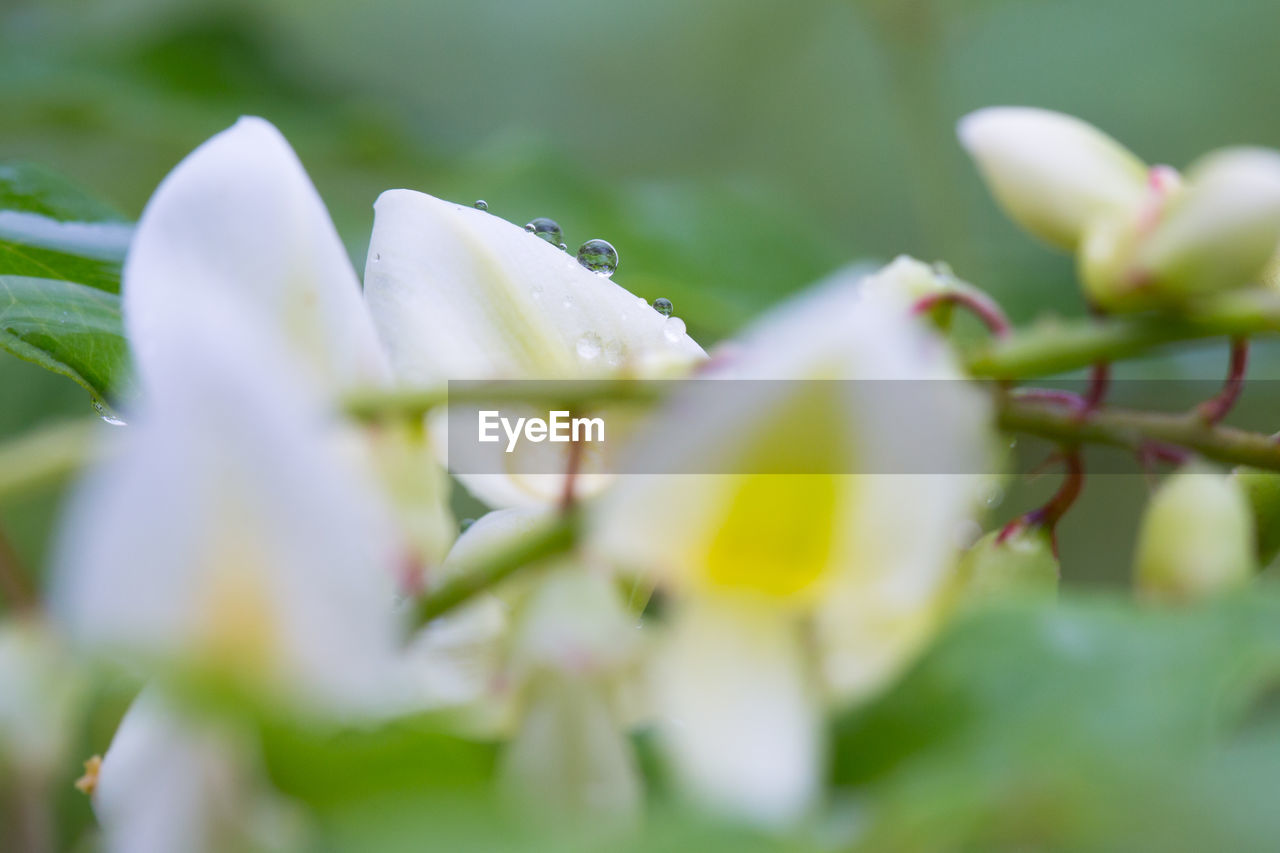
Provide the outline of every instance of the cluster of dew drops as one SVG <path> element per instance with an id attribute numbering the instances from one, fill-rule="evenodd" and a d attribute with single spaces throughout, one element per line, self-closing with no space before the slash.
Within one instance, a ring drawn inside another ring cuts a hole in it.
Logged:
<path id="1" fill-rule="evenodd" d="M 576 257 L 579 264 L 597 275 L 608 278 L 616 271 L 619 259 L 617 250 L 607 241 L 599 238 L 587 240 L 578 248 Z M 680 341 L 686 333 L 686 325 L 683 320 L 674 316 L 674 305 L 668 298 L 657 298 L 650 307 L 666 318 L 663 329 L 664 337 L 672 343 Z M 555 220 L 539 216 L 526 224 L 524 230 L 568 253 L 568 246 L 563 240 L 563 231 Z M 583 338 L 578 345 L 579 356 L 589 360 L 600 354 L 600 344 L 593 334 Z M 488 205 L 485 200 L 476 200 L 473 205 L 477 210 L 488 211 Z"/>

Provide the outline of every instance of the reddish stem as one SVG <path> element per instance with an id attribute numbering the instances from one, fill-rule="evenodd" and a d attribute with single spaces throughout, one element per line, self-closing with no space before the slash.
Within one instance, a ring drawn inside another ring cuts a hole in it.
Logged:
<path id="1" fill-rule="evenodd" d="M 582 462 L 583 444 L 579 441 L 572 441 L 569 446 L 563 488 L 559 504 L 559 508 L 562 513 L 567 513 L 572 509 L 576 501 L 576 483 Z"/>
<path id="2" fill-rule="evenodd" d="M 941 304 L 954 304 L 967 310 L 981 320 L 991 333 L 997 337 L 1005 337 L 1011 332 L 1011 324 L 1003 310 L 996 301 L 986 294 L 979 291 L 963 290 L 947 290 L 924 296 L 913 305 L 912 314 L 924 314 Z"/>
<path id="3" fill-rule="evenodd" d="M 1215 425 L 1225 418 L 1238 400 L 1243 388 L 1243 383 L 1247 367 L 1249 343 L 1247 338 L 1232 338 L 1228 374 L 1222 389 L 1214 396 L 1203 402 L 1196 409 L 1197 415 L 1209 426 Z"/>
<path id="4" fill-rule="evenodd" d="M 1048 529 L 1055 556 L 1057 552 L 1057 541 L 1056 528 L 1059 521 L 1073 506 L 1083 488 L 1084 472 L 1082 458 L 1078 448 L 1072 448 L 1063 457 L 1066 464 L 1066 475 L 1062 484 L 1046 504 L 1015 519 L 1005 526 L 997 537 L 997 542 L 1003 542 L 1019 530 L 1029 527 L 1044 527 Z"/>

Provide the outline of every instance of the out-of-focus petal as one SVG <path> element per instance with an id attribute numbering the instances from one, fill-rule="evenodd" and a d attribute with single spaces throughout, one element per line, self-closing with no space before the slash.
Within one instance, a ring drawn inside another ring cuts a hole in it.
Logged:
<path id="1" fill-rule="evenodd" d="M 976 162 L 991 191 L 1010 218 L 1032 234 L 1060 248 L 1074 251 L 1090 221 L 1111 211 L 1127 207 L 1141 198 L 1147 169 L 1137 157 L 1097 128 L 1071 116 L 1037 108 L 989 107 L 964 116 L 957 127 L 960 141 Z"/>
<path id="2" fill-rule="evenodd" d="M 655 668 L 655 692 L 667 755 L 691 794 L 713 809 L 755 822 L 778 824 L 798 818 L 812 805 L 818 792 L 821 767 L 821 739 L 818 707 L 807 674 L 807 665 L 798 626 L 776 610 L 742 601 L 696 601 L 682 602 Z"/>
<path id="3" fill-rule="evenodd" d="M 263 119 L 246 117 L 201 145 L 167 176 L 150 200 L 137 227 L 124 269 L 123 292 L 126 328 L 139 371 L 147 384 L 187 347 L 184 329 L 174 317 L 203 292 L 217 293 L 235 305 L 216 332 L 227 349 L 239 347 L 248 333 L 243 321 L 251 315 L 258 326 L 285 341 L 290 354 L 322 386 L 336 390 L 388 378 L 386 358 L 364 306 L 354 270 L 324 206 L 293 150 L 275 127 Z"/>
<path id="4" fill-rule="evenodd" d="M 359 708 L 374 703 L 399 647 L 400 625 L 394 614 L 394 584 L 402 548 L 386 507 L 370 478 L 336 447 L 324 403 L 287 369 L 293 361 L 269 348 L 270 339 L 256 331 L 246 336 L 244 347 L 222 347 L 212 339 L 225 315 L 207 323 L 185 323 L 188 346 L 153 369 L 153 394 L 128 429 L 115 436 L 120 445 L 79 489 L 63 530 L 54 595 L 55 607 L 75 638 L 96 651 L 119 653 L 146 666 L 200 666 L 271 691 L 296 694 L 315 710 Z M 209 299 L 200 312 L 235 311 L 232 305 Z"/>

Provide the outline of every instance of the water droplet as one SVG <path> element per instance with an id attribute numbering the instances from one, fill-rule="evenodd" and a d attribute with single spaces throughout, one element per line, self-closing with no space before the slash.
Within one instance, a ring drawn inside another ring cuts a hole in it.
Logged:
<path id="1" fill-rule="evenodd" d="M 1002 486 L 997 483 L 993 483 L 987 488 L 984 498 L 985 505 L 992 508 L 998 507 L 1004 501 L 1004 490 Z"/>
<path id="2" fill-rule="evenodd" d="M 611 276 L 615 271 L 618 265 L 618 254 L 615 248 L 605 240 L 599 239 L 592 239 L 582 244 L 578 250 L 577 257 L 580 264 L 596 274 L 604 276 Z"/>
<path id="3" fill-rule="evenodd" d="M 599 356 L 602 348 L 600 338 L 592 332 L 582 334 L 577 343 L 577 352 L 579 356 L 585 360 L 593 360 Z"/>
<path id="4" fill-rule="evenodd" d="M 97 400 L 92 400 L 92 407 L 105 423 L 114 426 L 127 426 L 126 422 L 109 411 L 104 404 Z"/>
<path id="5" fill-rule="evenodd" d="M 612 367 L 618 366 L 623 360 L 623 349 L 621 343 L 616 340 L 612 340 L 607 345 L 604 350 L 605 359 L 607 364 Z"/>
<path id="6" fill-rule="evenodd" d="M 657 298 L 653 304 L 652 308 L 665 317 L 671 317 L 674 311 L 673 304 L 669 299 L 663 298 Z"/>
<path id="7" fill-rule="evenodd" d="M 460 532 L 465 532 L 475 523 L 476 519 L 472 518 L 464 518 L 459 523 Z"/>
<path id="8" fill-rule="evenodd" d="M 561 250 L 566 252 L 568 251 L 568 247 L 566 243 L 562 242 L 561 241 L 558 245 L 558 246 Z"/>
<path id="9" fill-rule="evenodd" d="M 488 205 L 486 201 L 482 199 L 479 199 L 474 202 L 474 206 L 477 210 L 486 211 L 488 210 Z"/>
<path id="10" fill-rule="evenodd" d="M 562 231 L 558 223 L 551 219 L 543 217 L 534 219 L 525 226 L 526 230 L 555 246 L 562 242 Z"/>
<path id="11" fill-rule="evenodd" d="M 663 334 L 667 340 L 674 343 L 679 341 L 686 335 L 686 325 L 684 321 L 678 317 L 672 316 L 667 319 L 663 325 Z"/>
<path id="12" fill-rule="evenodd" d="M 373 262 L 376 263 L 380 262 L 381 257 L 380 253 L 375 253 L 374 257 L 373 258 Z"/>

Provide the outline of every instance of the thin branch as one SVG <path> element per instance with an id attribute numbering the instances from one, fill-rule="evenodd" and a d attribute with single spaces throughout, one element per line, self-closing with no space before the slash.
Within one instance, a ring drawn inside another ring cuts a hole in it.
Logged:
<path id="1" fill-rule="evenodd" d="M 1215 396 L 1201 403 L 1196 409 L 1197 415 L 1209 425 L 1220 423 L 1232 409 L 1237 401 L 1243 389 L 1243 384 L 1246 372 L 1249 347 L 1248 338 L 1232 338 L 1228 374 L 1223 387 Z"/>
<path id="2" fill-rule="evenodd" d="M 1101 362 L 1111 362 L 1146 354 L 1159 347 L 1174 343 L 1220 337 L 1232 338 L 1280 332 L 1280 292 L 1254 290 L 1228 294 L 1187 309 L 1185 315 L 1157 314 L 1042 322 L 987 344 L 970 355 L 966 364 L 973 375 L 989 378 L 1017 380 L 1077 370 Z"/>
<path id="3" fill-rule="evenodd" d="M 576 514 L 571 512 L 557 516 L 542 529 L 521 539 L 510 548 L 489 558 L 481 564 L 453 577 L 418 601 L 415 613 L 418 624 L 424 624 L 445 614 L 524 567 L 571 550 L 578 540 L 580 526 Z"/>

